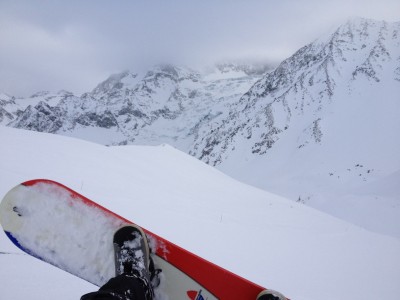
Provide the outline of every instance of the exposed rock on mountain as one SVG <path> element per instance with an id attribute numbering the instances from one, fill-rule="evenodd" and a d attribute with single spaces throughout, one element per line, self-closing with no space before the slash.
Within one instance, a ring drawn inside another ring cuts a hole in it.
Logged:
<path id="1" fill-rule="evenodd" d="M 39 99 L 25 109 L 26 110 L 8 125 L 15 127 L 67 135 L 83 138 L 106 144 L 116 144 L 143 143 L 147 144 L 170 143 L 186 151 L 188 146 L 198 135 L 198 130 L 208 121 L 225 111 L 224 107 L 237 99 L 250 88 L 261 75 L 248 75 L 242 71 L 243 66 L 235 68 L 231 63 L 229 70 L 225 68 L 223 72 L 218 67 L 211 73 L 205 75 L 193 70 L 169 65 L 157 66 L 144 73 L 132 73 L 128 71 L 113 75 L 98 85 L 91 93 L 86 93 L 79 97 L 67 92 L 61 92 L 56 95 L 51 95 L 47 92 L 40 92 L 30 97 L 26 102 Z M 101 133 L 93 134 L 94 130 L 101 130 Z M 49 104 L 50 99 L 53 104 Z"/>

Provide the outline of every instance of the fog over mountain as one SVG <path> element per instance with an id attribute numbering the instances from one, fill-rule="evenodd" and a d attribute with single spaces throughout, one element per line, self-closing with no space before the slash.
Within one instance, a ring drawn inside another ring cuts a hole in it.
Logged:
<path id="1" fill-rule="evenodd" d="M 155 64 L 164 63 L 189 66 L 196 69 L 224 60 L 230 61 L 256 59 L 274 63 L 290 57 L 295 51 L 324 33 L 342 24 L 349 18 L 358 16 L 394 22 L 399 20 L 400 2 L 396 0 L 310 0 L 294 1 L 288 0 L 274 1 L 256 0 L 240 1 L 222 0 L 216 1 L 210 0 L 196 1 L 174 0 L 133 1 L 123 0 L 117 2 L 100 0 L 78 1 L 59 1 L 1 0 L 0 5 L 0 65 L 0 91 L 19 97 L 26 97 L 42 90 L 56 91 L 65 89 L 78 95 L 91 90 L 101 81 L 110 75 L 128 69 L 135 73 Z"/>

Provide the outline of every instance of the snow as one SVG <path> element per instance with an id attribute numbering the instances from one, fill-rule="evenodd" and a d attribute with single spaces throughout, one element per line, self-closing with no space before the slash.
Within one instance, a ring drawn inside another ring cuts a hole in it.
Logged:
<path id="1" fill-rule="evenodd" d="M 67 137 L 0 127 L 1 146 L 0 151 L 0 196 L 4 195 L 18 183 L 35 178 L 46 178 L 59 181 L 102 205 L 185 248 L 254 282 L 279 291 L 292 299 L 370 299 L 381 298 L 396 299 L 400 292 L 400 243 L 398 239 L 371 232 L 308 207 L 241 183 L 225 175 L 219 171 L 167 145 L 107 147 Z M 96 287 L 63 271 L 21 253 L 2 233 L 0 239 L 0 254 L 0 261 L 1 299 L 41 299 L 45 298 L 78 299 L 85 292 L 94 291 Z M 394 182 L 399 177 L 395 173 L 392 178 Z"/>
<path id="2" fill-rule="evenodd" d="M 54 299 L 80 299 L 80 296 L 92 289 L 92 285 L 78 278 L 51 265 L 42 262 L 27 255 L 13 254 L 0 254 L 0 258 L 1 270 L 0 269 L 1 290 L 0 295 L 1 299 L 30 299 L 37 300 L 45 298 Z M 7 241 L 2 238 L 0 244 L 2 248 Z"/>
<path id="3" fill-rule="evenodd" d="M 76 125 L 74 132 L 68 131 L 64 131 L 59 134 L 72 137 L 79 136 L 79 138 L 104 145 L 107 145 L 119 142 L 121 140 L 125 137 L 122 132 L 115 128 L 106 128 L 90 126 L 86 126 Z"/>

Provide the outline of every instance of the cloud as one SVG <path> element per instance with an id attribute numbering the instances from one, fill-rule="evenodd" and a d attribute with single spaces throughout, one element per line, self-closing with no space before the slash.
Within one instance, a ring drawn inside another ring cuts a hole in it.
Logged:
<path id="1" fill-rule="evenodd" d="M 248 0 L 190 1 L 186 0 L 164 1 L 102 1 L 13 1 L 3 0 L 0 4 L 0 90 L 15 95 L 28 95 L 43 89 L 51 90 L 66 89 L 79 93 L 90 90 L 100 81 L 112 73 L 127 69 L 134 70 L 142 65 L 164 61 L 195 66 L 207 64 L 225 59 L 249 59 L 282 60 L 323 33 L 352 16 L 359 16 L 396 21 L 400 7 L 399 1 L 372 1 L 368 0 L 330 1 Z"/>

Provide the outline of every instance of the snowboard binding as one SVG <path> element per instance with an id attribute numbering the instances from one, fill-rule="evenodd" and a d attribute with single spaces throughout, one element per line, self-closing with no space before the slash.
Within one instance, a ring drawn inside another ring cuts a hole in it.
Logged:
<path id="1" fill-rule="evenodd" d="M 116 231 L 113 238 L 115 259 L 116 275 L 126 274 L 127 275 L 135 275 L 150 280 L 150 274 L 149 270 L 150 260 L 150 252 L 148 242 L 144 232 L 138 227 L 134 225 L 128 225 L 121 228 Z"/>
<path id="2" fill-rule="evenodd" d="M 133 224 L 130 224 L 122 227 L 116 231 L 113 238 L 115 259 L 115 270 L 116 276 L 123 274 L 144 278 L 155 287 L 159 285 L 160 281 L 158 274 L 162 271 L 155 268 L 153 260 L 151 256 L 151 250 L 146 235 L 141 228 Z"/>

